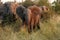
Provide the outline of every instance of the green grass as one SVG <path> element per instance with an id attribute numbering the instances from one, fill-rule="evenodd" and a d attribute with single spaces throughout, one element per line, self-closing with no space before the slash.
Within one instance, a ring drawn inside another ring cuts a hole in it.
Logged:
<path id="1" fill-rule="evenodd" d="M 60 19 L 59 18 L 60 16 L 56 16 L 58 17 L 54 17 L 49 20 L 51 21 L 45 22 L 42 23 L 41 21 L 40 25 L 41 29 L 35 32 L 32 32 L 30 35 L 26 30 L 25 31 L 23 27 L 23 31 L 22 29 L 21 31 L 17 24 L 19 24 L 18 20 L 17 23 L 10 25 L 5 26 L 3 30 L 0 26 L 0 40 L 60 40 Z M 18 29 L 19 29 L 19 30 L 18 31 Z"/>

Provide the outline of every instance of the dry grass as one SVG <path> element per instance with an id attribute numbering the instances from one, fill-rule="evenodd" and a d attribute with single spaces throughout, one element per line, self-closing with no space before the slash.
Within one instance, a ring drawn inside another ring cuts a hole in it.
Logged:
<path id="1" fill-rule="evenodd" d="M 6 28 L 5 26 L 3 30 L 0 26 L 0 40 L 60 40 L 60 16 L 55 17 L 57 16 L 54 16 L 54 17 L 49 20 L 51 21 L 41 23 L 40 28 L 41 26 L 41 29 L 35 32 L 33 32 L 30 34 L 26 31 L 25 30 L 25 29 L 20 30 L 20 28 L 16 25 L 19 23 L 11 25 L 7 25 Z M 18 30 L 19 28 L 19 32 Z M 15 27 L 16 27 L 16 28 L 15 29 Z"/>

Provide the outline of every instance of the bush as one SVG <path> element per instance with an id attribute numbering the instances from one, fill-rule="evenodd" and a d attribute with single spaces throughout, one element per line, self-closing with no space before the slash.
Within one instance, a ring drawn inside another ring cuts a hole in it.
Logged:
<path id="1" fill-rule="evenodd" d="M 27 8 L 28 7 L 33 5 L 35 4 L 31 1 L 26 1 L 22 3 L 23 6 Z"/>
<path id="2" fill-rule="evenodd" d="M 15 15 L 11 14 L 5 14 L 4 13 L 3 18 L 2 24 L 6 25 L 4 24 L 10 24 L 15 22 L 16 20 Z"/>

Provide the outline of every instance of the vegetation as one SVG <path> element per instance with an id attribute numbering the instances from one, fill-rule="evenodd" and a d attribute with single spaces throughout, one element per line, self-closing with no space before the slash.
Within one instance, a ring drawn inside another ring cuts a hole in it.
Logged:
<path id="1" fill-rule="evenodd" d="M 60 17 L 59 19 L 60 16 L 55 17 L 55 15 L 52 19 L 51 17 L 51 20 L 46 23 L 46 22 L 41 23 L 40 28 L 41 26 L 41 29 L 35 32 L 33 32 L 30 34 L 28 33 L 26 28 L 24 29 L 20 29 L 17 25 L 17 24 L 12 25 L 8 25 L 4 27 L 4 30 L 2 30 L 1 26 L 0 29 L 0 40 L 60 40 Z M 25 29 L 26 29 L 26 30 L 25 31 Z M 19 31 L 18 32 L 18 30 L 19 30 Z"/>
<path id="2" fill-rule="evenodd" d="M 12 23 L 15 23 L 16 20 L 15 15 L 11 14 L 7 13 L 9 14 L 4 14 L 3 17 L 4 17 L 2 23 L 3 25 L 7 25 L 8 23 L 8 25 Z"/>
<path id="3" fill-rule="evenodd" d="M 26 1 L 21 4 L 26 7 L 26 8 L 35 4 L 30 0 L 26 0 Z"/>
<path id="4" fill-rule="evenodd" d="M 48 0 L 38 0 L 38 2 L 37 3 L 34 3 L 34 2 L 28 0 L 28 1 L 26 0 L 25 2 L 22 3 L 22 5 L 24 5 L 25 7 L 31 6 L 31 5 L 35 4 L 39 6 L 44 6 L 44 5 L 47 6 L 49 8 L 49 12 L 46 14 L 47 15 L 47 17 L 46 16 L 44 16 L 44 20 L 40 22 L 40 26 L 41 27 L 40 30 L 36 30 L 35 32 L 33 32 L 30 34 L 28 33 L 27 28 L 24 28 L 22 24 L 22 21 L 19 19 L 16 22 L 8 25 L 5 25 L 5 27 L 2 28 L 0 24 L 0 40 L 60 40 L 60 15 L 57 14 L 60 11 L 60 4 L 55 3 L 55 6 L 53 7 L 48 3 Z M 13 17 L 11 15 L 7 15 L 7 16 L 5 15 L 5 23 L 6 21 L 9 22 L 7 24 L 10 23 L 10 19 L 12 19 L 13 22 L 13 18 L 10 18 L 10 17 Z M 45 19 L 48 21 L 46 22 Z M 47 18 L 49 18 L 48 20 Z M 45 14 L 44 14 L 45 15 Z M 46 18 L 45 18 L 46 17 Z M 10 18 L 10 19 L 9 18 Z M 8 21 L 7 20 L 8 20 Z"/>
<path id="5" fill-rule="evenodd" d="M 54 9 L 56 13 L 60 14 L 60 3 L 59 3 L 56 1 L 55 1 L 51 4 L 56 4 L 53 6 L 53 10 Z"/>

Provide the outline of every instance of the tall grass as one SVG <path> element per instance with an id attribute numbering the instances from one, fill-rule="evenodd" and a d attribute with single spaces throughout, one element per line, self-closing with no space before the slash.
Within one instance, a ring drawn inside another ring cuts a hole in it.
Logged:
<path id="1" fill-rule="evenodd" d="M 0 27 L 0 40 L 60 40 L 60 19 L 59 18 L 60 18 L 60 16 L 57 15 L 57 16 L 52 17 L 49 21 L 46 22 L 43 22 L 43 23 L 42 22 L 40 24 L 41 29 L 35 32 L 32 32 L 31 34 L 28 33 L 27 30 L 24 30 L 24 28 L 20 28 L 21 25 L 20 25 L 21 22 L 18 21 L 15 23 L 10 25 L 7 25 L 3 28 Z M 23 30 L 20 30 L 23 29 Z M 26 29 L 26 28 L 25 28 Z"/>

